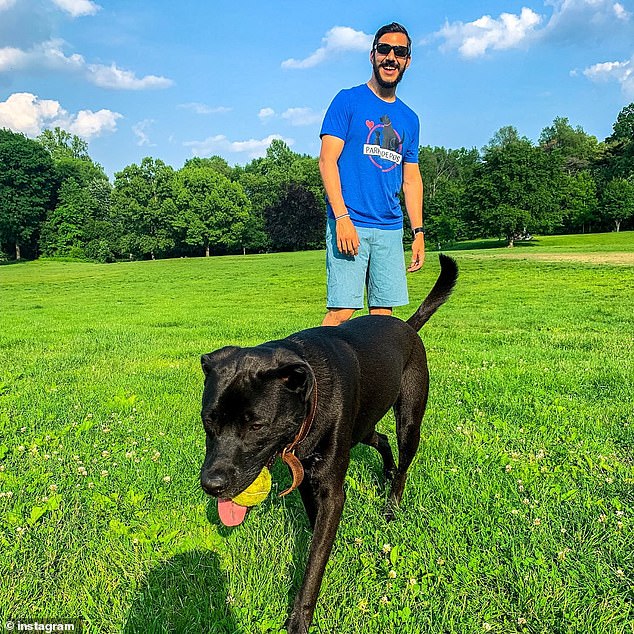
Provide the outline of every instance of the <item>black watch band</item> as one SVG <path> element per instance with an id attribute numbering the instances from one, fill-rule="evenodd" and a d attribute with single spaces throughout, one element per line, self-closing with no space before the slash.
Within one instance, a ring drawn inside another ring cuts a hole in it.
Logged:
<path id="1" fill-rule="evenodd" d="M 416 234 L 421 233 L 424 235 L 424 228 L 422 227 L 417 227 L 413 229 L 412 232 L 414 239 L 416 236 Z"/>

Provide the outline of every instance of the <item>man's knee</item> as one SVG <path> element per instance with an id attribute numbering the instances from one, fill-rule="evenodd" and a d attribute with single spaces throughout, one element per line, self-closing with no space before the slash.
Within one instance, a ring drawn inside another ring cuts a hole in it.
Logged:
<path id="1" fill-rule="evenodd" d="M 336 326 L 341 324 L 350 319 L 354 313 L 356 309 L 338 308 L 332 308 L 334 309 L 329 309 L 323 320 L 322 325 L 325 326 Z"/>

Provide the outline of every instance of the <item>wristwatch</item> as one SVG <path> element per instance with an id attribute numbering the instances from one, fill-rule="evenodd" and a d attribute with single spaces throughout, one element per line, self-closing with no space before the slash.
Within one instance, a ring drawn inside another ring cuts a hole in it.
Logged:
<path id="1" fill-rule="evenodd" d="M 416 234 L 421 233 L 424 235 L 424 229 L 421 225 L 421 227 L 417 227 L 412 230 L 413 239 L 414 238 L 416 237 Z"/>

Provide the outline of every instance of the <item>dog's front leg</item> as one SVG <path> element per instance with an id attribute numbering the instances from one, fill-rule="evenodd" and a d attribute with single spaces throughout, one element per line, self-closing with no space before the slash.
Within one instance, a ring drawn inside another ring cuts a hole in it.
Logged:
<path id="1" fill-rule="evenodd" d="M 313 537 L 311 541 L 308 560 L 302 585 L 295 599 L 292 611 L 286 623 L 287 634 L 306 634 L 311 623 L 325 568 L 332 549 L 345 500 L 343 481 L 338 478 L 336 482 L 320 486 L 317 491 L 313 490 L 314 498 L 317 508 Z"/>

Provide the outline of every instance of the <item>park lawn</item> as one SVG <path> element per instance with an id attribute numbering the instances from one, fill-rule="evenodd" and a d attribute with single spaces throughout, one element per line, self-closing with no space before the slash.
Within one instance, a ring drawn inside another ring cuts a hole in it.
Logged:
<path id="1" fill-rule="evenodd" d="M 235 530 L 220 527 L 214 505 L 201 491 L 197 480 L 205 442 L 199 417 L 202 382 L 199 355 L 227 344 L 252 345 L 318 324 L 324 313 L 325 282 L 322 251 L 302 253 L 136 262 L 111 265 L 47 261 L 0 266 L 0 620 L 83 619 L 88 632 L 279 632 L 302 575 L 310 534 L 297 492 L 281 499 L 272 494 Z M 378 455 L 365 446 L 355 449 L 346 481 L 347 503 L 316 611 L 314 631 L 343 633 L 496 632 L 634 632 L 634 267 L 612 254 L 634 254 L 634 232 L 617 234 L 547 237 L 513 248 L 454 250 L 461 272 L 455 293 L 423 329 L 431 373 L 431 392 L 420 445 L 396 520 L 387 524 L 382 515 L 386 497 Z M 430 252 L 424 270 L 409 277 L 411 306 L 397 310 L 405 318 L 433 285 L 439 269 L 436 255 Z M 291 482 L 286 468 L 278 464 L 273 471 L 275 493 Z M 394 419 L 389 414 L 380 425 L 394 443 Z"/>

